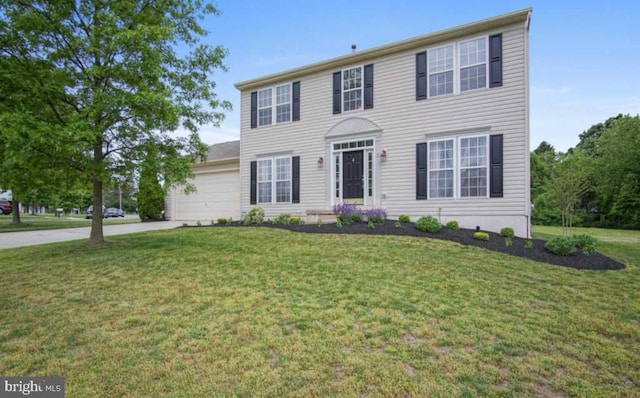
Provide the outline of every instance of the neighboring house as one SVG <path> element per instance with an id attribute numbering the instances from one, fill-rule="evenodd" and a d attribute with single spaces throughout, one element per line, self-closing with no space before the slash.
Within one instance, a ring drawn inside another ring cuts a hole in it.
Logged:
<path id="1" fill-rule="evenodd" d="M 499 231 L 502 227 L 513 226 L 518 236 L 529 236 L 530 197 L 529 192 L 529 106 L 528 37 L 530 9 L 515 12 L 289 70 L 236 84 L 241 93 L 241 132 L 239 162 L 239 211 L 241 215 L 256 206 L 262 207 L 268 219 L 283 213 L 304 216 L 309 222 L 330 210 L 338 203 L 346 202 L 386 209 L 391 219 L 407 213 L 414 221 L 423 214 L 438 217 L 442 223 L 456 219 L 462 227 Z M 197 181 L 199 195 L 204 194 Z"/>
<path id="2" fill-rule="evenodd" d="M 196 176 L 190 181 L 196 188 L 196 192 L 185 194 L 183 186 L 172 187 L 165 200 L 165 217 L 172 220 L 196 221 L 209 222 L 221 217 L 226 218 L 232 217 L 236 220 L 240 218 L 239 153 L 240 141 L 234 141 L 211 146 L 204 162 L 194 164 L 191 169 Z"/>

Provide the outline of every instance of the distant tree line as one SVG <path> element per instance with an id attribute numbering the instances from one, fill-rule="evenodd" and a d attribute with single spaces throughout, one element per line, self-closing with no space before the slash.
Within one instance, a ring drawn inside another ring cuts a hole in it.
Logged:
<path id="1" fill-rule="evenodd" d="M 550 143 L 543 141 L 531 154 L 531 192 L 533 207 L 532 220 L 535 225 L 549 225 L 606 227 L 632 229 L 640 229 L 640 116 L 619 115 L 592 126 L 579 135 L 580 141 L 575 148 L 571 148 L 565 153 L 556 151 Z"/>

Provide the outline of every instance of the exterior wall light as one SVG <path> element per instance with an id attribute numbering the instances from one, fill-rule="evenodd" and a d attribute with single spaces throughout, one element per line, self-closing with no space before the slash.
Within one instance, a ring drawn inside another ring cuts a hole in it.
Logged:
<path id="1" fill-rule="evenodd" d="M 387 152 L 386 149 L 383 149 L 379 154 L 379 156 L 382 161 L 386 161 L 387 156 Z"/>
<path id="2" fill-rule="evenodd" d="M 317 163 L 318 167 L 322 167 L 324 163 L 324 158 L 323 156 L 319 156 L 318 161 L 317 159 Z"/>

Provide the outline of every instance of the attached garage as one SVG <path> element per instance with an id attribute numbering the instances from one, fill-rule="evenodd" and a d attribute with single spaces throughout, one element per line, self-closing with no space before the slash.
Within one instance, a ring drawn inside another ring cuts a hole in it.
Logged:
<path id="1" fill-rule="evenodd" d="M 165 217 L 173 221 L 199 221 L 203 223 L 208 223 L 219 218 L 227 218 L 231 217 L 237 221 L 240 217 L 239 152 L 239 141 L 234 141 L 211 146 L 206 161 L 192 166 L 192 170 L 195 176 L 190 182 L 195 186 L 197 191 L 186 195 L 183 186 L 174 186 L 167 195 L 165 207 Z"/>

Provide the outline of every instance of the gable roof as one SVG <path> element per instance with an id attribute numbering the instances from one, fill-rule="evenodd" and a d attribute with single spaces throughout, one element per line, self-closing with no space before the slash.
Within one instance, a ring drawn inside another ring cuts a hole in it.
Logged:
<path id="1" fill-rule="evenodd" d="M 532 7 L 521 10 L 447 29 L 368 49 L 285 71 L 257 78 L 236 83 L 235 87 L 241 91 L 253 89 L 277 83 L 282 81 L 298 79 L 302 76 L 330 69 L 335 69 L 358 63 L 366 62 L 372 58 L 384 56 L 419 48 L 423 48 L 433 44 L 453 39 L 458 37 L 475 34 L 486 31 L 517 23 L 525 23 L 527 30 Z"/>
<path id="2" fill-rule="evenodd" d="M 233 141 L 215 144 L 210 146 L 206 158 L 206 162 L 225 160 L 230 159 L 239 158 L 240 154 L 240 142 L 238 139 L 237 141 Z"/>

